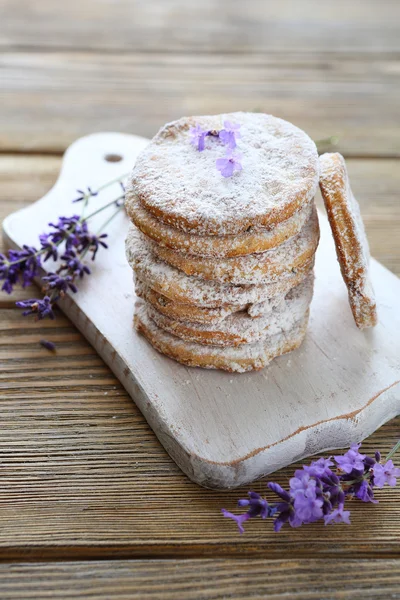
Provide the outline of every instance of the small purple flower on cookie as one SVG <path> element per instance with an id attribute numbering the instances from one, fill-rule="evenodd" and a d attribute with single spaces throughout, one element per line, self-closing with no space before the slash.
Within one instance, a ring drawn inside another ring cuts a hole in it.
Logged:
<path id="1" fill-rule="evenodd" d="M 229 121 L 224 121 L 224 128 L 219 133 L 219 137 L 223 143 L 231 149 L 234 149 L 236 146 L 236 140 L 241 137 L 240 131 L 239 133 L 240 125 L 238 124 L 232 123 Z"/>
<path id="2" fill-rule="evenodd" d="M 242 170 L 242 166 L 240 162 L 242 155 L 238 153 L 234 154 L 231 150 L 229 150 L 224 158 L 218 158 L 216 161 L 216 167 L 223 177 L 227 178 L 233 175 L 234 171 L 238 171 Z"/>
<path id="3" fill-rule="evenodd" d="M 199 152 L 203 151 L 205 147 L 205 138 L 208 134 L 208 131 L 202 129 L 201 125 L 196 124 L 195 126 L 190 128 L 189 132 L 191 137 L 190 143 L 196 147 Z"/>

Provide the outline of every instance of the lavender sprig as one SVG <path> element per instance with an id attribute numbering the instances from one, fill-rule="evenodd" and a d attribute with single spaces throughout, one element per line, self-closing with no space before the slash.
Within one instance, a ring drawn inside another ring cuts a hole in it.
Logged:
<path id="1" fill-rule="evenodd" d="M 23 316 L 34 315 L 37 321 L 47 317 L 54 319 L 53 304 L 65 295 L 66 291 L 78 292 L 77 280 L 91 274 L 89 267 L 82 262 L 88 252 L 94 261 L 100 248 L 108 249 L 106 241 L 107 235 L 103 230 L 123 207 L 125 188 L 123 182 L 124 175 L 101 186 L 94 192 L 89 186 L 86 191 L 78 190 L 79 196 L 72 202 L 83 202 L 81 215 L 75 214 L 69 217 L 61 216 L 58 221 L 49 223 L 50 230 L 39 237 L 40 248 L 24 245 L 22 250 L 9 250 L 8 254 L 0 254 L 0 281 L 3 281 L 2 290 L 10 294 L 16 285 L 28 286 L 39 276 L 40 270 L 44 263 L 51 259 L 55 261 L 60 260 L 59 266 L 55 272 L 50 272 L 41 279 L 44 298 L 34 298 L 16 303 L 17 307 L 23 309 Z M 115 199 L 84 217 L 85 209 L 90 199 L 97 196 L 100 191 L 117 182 L 120 186 L 123 192 Z M 88 223 L 93 217 L 113 205 L 116 209 L 113 213 L 96 233 L 90 231 Z"/>
<path id="2" fill-rule="evenodd" d="M 223 516 L 232 519 L 237 523 L 240 534 L 244 532 L 243 524 L 250 518 L 259 517 L 263 518 L 272 517 L 274 521 L 274 530 L 279 531 L 286 522 L 294 528 L 324 519 L 325 525 L 337 523 L 350 524 L 350 511 L 345 510 L 345 501 L 349 498 L 357 498 L 364 502 L 378 503 L 374 496 L 374 488 L 381 488 L 385 485 L 395 486 L 400 475 L 400 469 L 394 465 L 391 458 L 400 447 L 400 440 L 386 458 L 386 462 L 382 464 L 380 452 L 376 452 L 373 458 L 359 452 L 360 444 L 352 444 L 350 450 L 343 455 L 339 455 L 314 461 L 308 466 L 304 465 L 302 469 L 297 470 L 289 482 L 289 490 L 283 489 L 279 484 L 272 482 L 268 483 L 268 488 L 278 496 L 279 500 L 271 503 L 254 492 L 248 492 L 249 499 L 239 499 L 238 507 L 248 507 L 247 513 L 237 515 L 222 509 Z"/>

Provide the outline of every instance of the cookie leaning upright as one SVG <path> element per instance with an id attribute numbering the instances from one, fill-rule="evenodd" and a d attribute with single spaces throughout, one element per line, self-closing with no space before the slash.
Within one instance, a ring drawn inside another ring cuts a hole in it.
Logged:
<path id="1" fill-rule="evenodd" d="M 327 153 L 320 157 L 321 170 L 320 181 L 320 188 L 324 201 L 335 242 L 338 259 L 344 280 L 348 289 L 349 299 L 355 322 L 360 329 L 376 326 L 377 322 L 376 302 L 369 274 L 369 248 L 358 204 L 352 192 L 344 158 L 338 153 Z"/>
<path id="2" fill-rule="evenodd" d="M 138 200 L 144 208 L 161 221 L 185 232 L 202 235 L 227 235 L 245 233 L 250 227 L 263 226 L 271 227 L 288 219 L 297 211 L 312 202 L 318 185 L 319 168 L 316 146 L 306 133 L 290 123 L 267 114 L 238 112 L 224 115 L 183 118 L 164 126 L 140 155 L 132 172 L 131 183 Z M 217 139 L 206 139 L 206 151 L 199 152 L 190 144 L 190 129 L 196 125 L 210 132 L 220 130 L 226 120 L 240 123 L 241 140 L 245 142 L 240 147 L 242 169 L 239 177 L 223 178 L 215 167 L 216 160 L 224 155 L 222 143 Z M 127 194 L 126 209 L 134 221 L 134 195 Z"/>

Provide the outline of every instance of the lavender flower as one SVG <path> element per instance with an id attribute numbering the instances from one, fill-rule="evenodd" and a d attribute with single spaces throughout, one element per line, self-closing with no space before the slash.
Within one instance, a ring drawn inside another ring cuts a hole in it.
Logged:
<path id="1" fill-rule="evenodd" d="M 310 476 L 314 476 L 321 477 L 325 475 L 329 476 L 332 472 L 330 467 L 334 465 L 333 461 L 329 458 L 324 458 L 322 457 L 316 461 L 311 462 L 310 466 L 303 466 L 304 471 L 310 475 Z"/>
<path id="2" fill-rule="evenodd" d="M 224 144 L 233 150 L 236 146 L 236 139 L 241 137 L 239 130 L 241 126 L 238 124 L 231 123 L 230 121 L 224 121 L 224 128 L 219 133 L 219 137 Z"/>
<path id="3" fill-rule="evenodd" d="M 338 508 L 333 510 L 331 513 L 324 516 L 325 525 L 337 523 L 342 523 L 351 524 L 350 519 L 350 511 L 344 511 L 344 505 L 340 504 Z"/>
<path id="4" fill-rule="evenodd" d="M 290 492 L 293 499 L 293 504 L 296 515 L 298 519 L 302 523 L 310 523 L 319 519 L 323 516 L 322 506 L 323 506 L 322 492 L 317 488 L 317 479 L 312 479 L 309 474 L 302 470 L 298 470 L 293 478 L 290 479 Z"/>
<path id="5" fill-rule="evenodd" d="M 41 249 L 45 252 L 43 260 L 45 262 L 51 258 L 55 261 L 58 259 L 58 246 L 53 242 L 52 238 L 52 234 L 46 233 L 39 235 L 41 245 Z"/>
<path id="6" fill-rule="evenodd" d="M 47 317 L 54 319 L 54 314 L 52 308 L 52 301 L 49 296 L 46 296 L 42 299 L 32 299 L 25 301 L 16 302 L 16 306 L 19 308 L 26 309 L 22 314 L 25 316 L 31 315 L 35 315 L 37 320 L 41 320 Z"/>
<path id="7" fill-rule="evenodd" d="M 374 498 L 374 494 L 372 486 L 367 480 L 363 479 L 363 480 L 357 483 L 349 488 L 349 492 L 353 493 L 357 498 L 364 502 L 378 503 L 378 501 Z"/>
<path id="8" fill-rule="evenodd" d="M 77 247 L 81 244 L 82 239 L 88 235 L 88 227 L 86 221 L 82 221 L 78 214 L 71 217 L 60 217 L 58 223 L 49 223 L 49 226 L 53 227 L 55 231 L 48 234 L 49 238 L 55 245 L 65 241 L 65 246 L 67 250 Z"/>
<path id="9" fill-rule="evenodd" d="M 79 197 L 72 201 L 75 203 L 82 201 L 87 200 L 92 197 L 98 196 L 98 192 L 96 192 L 92 191 L 90 187 L 88 187 L 86 192 L 83 190 L 78 189 L 77 192 L 79 195 Z"/>
<path id="10" fill-rule="evenodd" d="M 222 509 L 222 513 L 224 517 L 230 518 L 234 520 L 237 523 L 239 531 L 242 535 L 244 532 L 243 523 L 249 519 L 251 518 L 249 514 L 245 513 L 240 515 L 236 515 L 227 511 L 224 509 Z"/>
<path id="11" fill-rule="evenodd" d="M 108 245 L 103 240 L 109 236 L 105 233 L 99 236 L 87 233 L 87 234 L 81 236 L 78 248 L 79 252 L 88 251 L 92 251 L 92 260 L 94 260 L 99 248 L 101 246 L 107 249 Z"/>
<path id="12" fill-rule="evenodd" d="M 52 352 L 54 352 L 56 351 L 56 347 L 54 343 L 50 341 L 43 339 L 39 342 L 41 346 Z"/>
<path id="13" fill-rule="evenodd" d="M 73 282 L 73 278 L 70 274 L 63 277 L 56 273 L 49 273 L 48 276 L 41 278 L 46 282 L 46 286 L 48 289 L 61 291 L 59 292 L 64 293 L 68 291 L 68 289 L 75 293 L 78 291 L 76 287 Z"/>
<path id="14" fill-rule="evenodd" d="M 391 459 L 384 464 L 375 464 L 373 468 L 373 477 L 374 485 L 379 488 L 383 488 L 386 482 L 389 486 L 394 487 L 397 482 L 396 478 L 400 478 L 400 468 L 395 467 Z"/>
<path id="15" fill-rule="evenodd" d="M 4 281 L 2 288 L 6 293 L 12 293 L 14 285 L 20 283 L 22 287 L 26 287 L 30 285 L 35 277 L 39 274 L 39 270 L 41 265 L 41 260 L 37 250 L 31 246 L 24 245 L 22 250 L 9 250 L 8 257 L 0 253 L 0 280 Z"/>
<path id="16" fill-rule="evenodd" d="M 342 456 L 335 456 L 334 458 L 339 468 L 345 473 L 350 474 L 353 470 L 363 472 L 364 470 L 364 465 L 363 461 L 366 457 L 358 452 L 358 450 L 361 444 L 352 444 L 348 452 Z"/>
<path id="17" fill-rule="evenodd" d="M 65 261 L 65 263 L 60 269 L 61 271 L 65 270 L 70 272 L 73 276 L 78 277 L 82 279 L 86 273 L 88 275 L 92 273 L 89 268 L 81 262 L 76 254 L 73 250 L 69 250 L 62 255 L 61 259 Z"/>
<path id="18" fill-rule="evenodd" d="M 12 292 L 15 285 L 20 284 L 24 287 L 32 283 L 33 279 L 39 276 L 41 265 L 51 259 L 55 261 L 61 260 L 56 272 L 50 272 L 42 278 L 44 298 L 40 299 L 34 298 L 16 303 L 17 307 L 23 309 L 23 316 L 34 315 L 38 321 L 46 317 L 54 319 L 53 304 L 69 290 L 75 293 L 78 291 L 76 281 L 91 273 L 90 268 L 83 263 L 84 256 L 91 252 L 91 257 L 94 261 L 100 247 L 109 248 L 105 240 L 108 234 L 102 233 L 93 234 L 89 231 L 88 224 L 89 219 L 112 206 L 117 209 L 111 217 L 106 222 L 103 227 L 108 224 L 124 204 L 125 187 L 123 181 L 126 174 L 101 186 L 94 192 L 89 186 L 86 191 L 82 189 L 77 190 L 79 195 L 73 202 L 83 202 L 83 208 L 81 216 L 75 214 L 71 216 L 60 216 L 57 221 L 49 223 L 50 231 L 43 233 L 39 236 L 40 246 L 39 250 L 32 246 L 24 245 L 21 250 L 11 250 L 6 254 L 0 254 L 0 281 L 3 281 L 2 290 L 8 293 Z M 87 216 L 83 217 L 83 213 L 90 198 L 97 196 L 100 191 L 112 185 L 120 185 L 122 192 L 114 200 L 105 204 Z"/>
<path id="19" fill-rule="evenodd" d="M 216 168 L 220 171 L 222 176 L 226 178 L 233 176 L 234 171 L 238 171 L 242 170 L 242 166 L 240 162 L 242 156 L 238 153 L 234 154 L 231 150 L 229 150 L 224 158 L 220 158 L 216 160 Z"/>
<path id="20" fill-rule="evenodd" d="M 341 456 L 333 456 L 336 466 L 331 458 L 321 458 L 302 468 L 297 470 L 289 482 L 289 491 L 285 490 L 278 483 L 268 482 L 268 488 L 280 498 L 272 504 L 255 492 L 249 492 L 249 499 L 240 499 L 237 506 L 249 508 L 243 515 L 236 515 L 223 509 L 224 516 L 232 519 L 237 523 L 240 533 L 244 532 L 243 523 L 251 518 L 258 517 L 265 518 L 274 516 L 274 530 L 279 531 L 286 522 L 292 527 L 297 527 L 323 519 L 326 524 L 350 523 L 350 511 L 345 510 L 345 502 L 347 497 L 354 497 L 364 502 L 378 503 L 374 496 L 374 487 L 382 487 L 386 484 L 394 486 L 400 474 L 400 468 L 395 467 L 392 460 L 387 460 L 386 464 L 380 464 L 381 457 L 379 451 L 372 457 L 359 453 L 360 444 L 353 444 L 348 452 Z M 388 459 L 400 448 L 400 441 L 389 454 Z"/>
<path id="21" fill-rule="evenodd" d="M 195 126 L 190 128 L 189 132 L 191 137 L 190 143 L 196 147 L 199 152 L 203 151 L 205 147 L 205 138 L 208 134 L 208 131 L 202 129 L 201 125 L 196 124 Z"/>

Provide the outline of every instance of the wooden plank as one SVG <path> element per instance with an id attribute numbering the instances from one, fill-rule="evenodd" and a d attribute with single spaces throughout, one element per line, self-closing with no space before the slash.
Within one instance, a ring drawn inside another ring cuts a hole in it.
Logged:
<path id="1" fill-rule="evenodd" d="M 96 353 L 65 317 L 57 314 L 57 321 L 36 323 L 22 318 L 18 310 L 0 310 L 0 455 L 2 478 L 0 493 L 0 559 L 36 559 L 153 556 L 253 556 L 312 558 L 316 556 L 345 558 L 400 557 L 398 507 L 400 499 L 400 487 L 378 491 L 379 507 L 352 501 L 352 526 L 325 527 L 320 524 L 274 534 L 270 522 L 256 521 L 248 523 L 245 536 L 238 535 L 234 524 L 221 516 L 220 509 L 234 510 L 236 501 L 246 493 L 246 489 L 224 492 L 206 490 L 190 482 L 167 455 L 127 394 Z M 379 448 L 385 455 L 400 436 L 400 417 L 384 426 L 365 442 L 365 451 L 371 453 Z M 295 466 L 291 466 L 274 475 L 274 479 L 286 486 Z M 42 337 L 57 343 L 57 354 L 53 355 L 37 344 Z M 265 494 L 265 480 L 253 484 L 253 490 Z"/>
<path id="2" fill-rule="evenodd" d="M 199 559 L 195 560 L 145 560 L 34 564 L 26 563 L 0 565 L 0 587 L 2 600 L 33 600 L 47 598 L 69 600 L 76 598 L 89 598 L 93 600 L 219 600 L 223 599 L 238 600 L 282 600 L 288 598 L 292 600 L 344 600 L 357 599 L 385 600 L 396 597 L 400 584 L 400 560 L 394 560 L 285 560 L 279 561 L 256 559 L 222 560 Z"/>
<path id="3" fill-rule="evenodd" d="M 400 228 L 400 205 L 397 192 L 400 188 L 400 176 L 399 161 L 395 159 L 347 159 L 353 190 L 360 204 L 370 244 L 372 255 L 395 273 L 400 275 L 400 239 L 398 235 Z M 57 179 L 61 164 L 61 158 L 46 156 L 28 156 L 2 155 L 0 159 L 0 222 L 12 212 L 27 205 L 41 197 L 50 189 Z M 18 291 L 11 298 L 0 293 L 0 306 L 10 305 L 18 298 L 30 298 L 30 289 Z M 82 186 L 91 185 L 91 181 L 83 181 Z M 0 237 L 0 251 L 4 250 L 3 242 Z M 317 199 L 320 208 L 322 203 L 319 193 Z"/>
<path id="4" fill-rule="evenodd" d="M 315 140 L 335 134 L 340 136 L 339 150 L 351 156 L 400 156 L 400 110 L 398 100 L 400 93 L 399 55 L 377 56 L 338 54 L 325 56 L 296 53 L 259 55 L 194 55 L 162 53 L 146 54 L 95 54 L 87 52 L 35 52 L 31 53 L 4 53 L 0 58 L 2 78 L 2 110 L 0 114 L 0 151 L 33 152 L 61 152 L 76 138 L 95 131 L 122 131 L 150 137 L 166 122 L 187 114 L 201 114 L 248 110 L 261 110 L 285 118 L 306 130 Z"/>
<path id="5" fill-rule="evenodd" d="M 282 0 L 278 3 L 250 0 L 245 3 L 226 0 L 167 0 L 137 1 L 125 0 L 87 0 L 77 3 L 62 4 L 47 0 L 37 0 L 33 3 L 29 0 L 1 0 L 0 5 L 2 30 L 1 45 L 8 47 L 42 47 L 51 48 L 138 51 L 166 51 L 219 53 L 223 52 L 244 53 L 283 51 L 329 52 L 337 48 L 352 52 L 359 51 L 374 53 L 381 51 L 391 52 L 400 50 L 398 27 L 400 14 L 397 0 L 383 0 L 377 4 L 374 0 L 337 0 L 334 4 L 315 0 Z"/>

